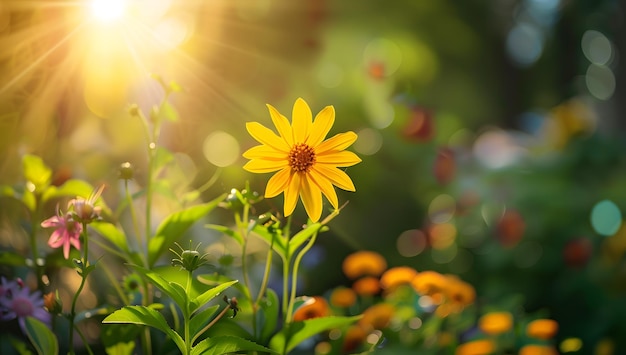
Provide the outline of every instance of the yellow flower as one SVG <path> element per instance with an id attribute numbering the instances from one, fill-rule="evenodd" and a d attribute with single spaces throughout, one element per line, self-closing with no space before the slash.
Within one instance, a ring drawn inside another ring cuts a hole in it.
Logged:
<path id="1" fill-rule="evenodd" d="M 357 296 L 354 290 L 344 287 L 339 287 L 332 291 L 330 298 L 330 304 L 336 307 L 346 308 L 351 306 L 355 304 Z"/>
<path id="2" fill-rule="evenodd" d="M 478 325 L 481 330 L 486 334 L 491 335 L 495 335 L 503 333 L 508 331 L 512 329 L 513 323 L 513 316 L 508 312 L 491 312 L 482 316 L 479 320 Z"/>
<path id="3" fill-rule="evenodd" d="M 415 269 L 407 266 L 397 266 L 399 267 L 394 267 L 385 271 L 381 277 L 380 282 L 382 287 L 386 289 L 393 289 L 398 286 L 404 284 L 410 284 L 413 279 L 419 274 Z"/>
<path id="4" fill-rule="evenodd" d="M 344 273 L 348 278 L 353 279 L 366 275 L 375 276 L 381 275 L 387 269 L 387 263 L 383 256 L 376 252 L 363 250 L 352 253 L 345 258 L 342 264 L 342 269 Z"/>
<path id="5" fill-rule="evenodd" d="M 524 346 L 520 349 L 518 354 L 521 355 L 557 355 L 558 353 L 554 347 L 546 345 L 540 345 L 530 344 Z"/>
<path id="6" fill-rule="evenodd" d="M 551 319 L 537 319 L 532 321 L 527 325 L 526 329 L 527 335 L 534 338 L 547 340 L 553 338 L 558 330 L 558 323 Z"/>
<path id="7" fill-rule="evenodd" d="M 357 155 L 345 149 L 356 141 L 357 135 L 353 132 L 340 133 L 324 141 L 335 120 L 335 112 L 333 106 L 327 106 L 319 112 L 313 122 L 311 111 L 307 103 L 299 97 L 293 107 L 291 124 L 278 110 L 268 104 L 269 113 L 279 135 L 257 122 L 249 122 L 245 125 L 248 131 L 261 145 L 255 146 L 244 152 L 243 156 L 251 160 L 243 166 L 245 170 L 255 173 L 277 172 L 269 180 L 264 194 L 266 198 L 275 197 L 284 191 L 284 216 L 290 216 L 294 210 L 299 195 L 310 219 L 315 222 L 319 220 L 322 210 L 322 193 L 334 208 L 338 209 L 338 199 L 333 185 L 348 191 L 356 191 L 353 183 L 348 175 L 339 168 L 352 166 L 362 161 Z"/>
<path id="8" fill-rule="evenodd" d="M 455 352 L 455 355 L 483 355 L 492 354 L 495 350 L 495 346 L 492 340 L 485 339 L 479 339 L 481 340 L 476 340 L 465 343 L 458 346 Z"/>

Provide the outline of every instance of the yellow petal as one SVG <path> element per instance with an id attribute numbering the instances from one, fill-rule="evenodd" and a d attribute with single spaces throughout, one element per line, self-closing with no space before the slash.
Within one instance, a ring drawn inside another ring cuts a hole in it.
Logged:
<path id="1" fill-rule="evenodd" d="M 296 173 L 292 175 L 291 180 L 289 184 L 285 190 L 284 199 L 284 215 L 287 216 L 291 215 L 295 208 L 300 191 L 301 179 L 301 173 Z"/>
<path id="2" fill-rule="evenodd" d="M 305 175 L 302 180 L 301 198 L 308 216 L 313 222 L 317 222 L 320 218 L 322 211 L 322 196 L 320 188 L 312 181 Z"/>
<path id="3" fill-rule="evenodd" d="M 348 151 L 334 151 L 327 154 L 316 155 L 316 163 L 332 165 L 338 167 L 346 167 L 354 165 L 362 161 L 355 153 Z"/>
<path id="4" fill-rule="evenodd" d="M 322 175 L 328 179 L 336 186 L 344 190 L 350 191 L 354 191 L 356 190 L 349 176 L 343 171 L 334 167 L 321 164 L 316 164 L 311 168 Z"/>
<path id="5" fill-rule="evenodd" d="M 267 184 L 265 192 L 265 198 L 271 198 L 276 196 L 282 192 L 286 189 L 290 181 L 291 175 L 291 170 L 288 166 L 279 171 L 270 178 Z"/>
<path id="6" fill-rule="evenodd" d="M 295 143 L 304 143 L 306 142 L 310 132 L 309 132 L 312 125 L 312 114 L 310 109 L 308 105 L 302 98 L 298 98 L 294 104 L 293 108 L 292 117 L 292 125 L 294 140 Z"/>
<path id="7" fill-rule="evenodd" d="M 307 141 L 307 144 L 312 147 L 315 147 L 323 141 L 333 125 L 335 120 L 335 111 L 333 106 L 327 106 L 321 111 L 317 114 L 313 123 L 312 127 L 311 132 Z"/>
<path id="8" fill-rule="evenodd" d="M 338 198 L 335 190 L 330 180 L 321 175 L 320 173 L 313 169 L 309 170 L 309 177 L 314 183 L 318 185 L 318 186 L 334 208 L 337 209 L 338 207 Z"/>
<path id="9" fill-rule="evenodd" d="M 291 126 L 289 122 L 286 117 L 281 114 L 278 110 L 271 105 L 267 104 L 268 110 L 269 108 L 270 115 L 274 124 L 277 129 L 279 134 L 286 142 L 291 147 L 294 143 L 293 138 L 293 134 Z"/>
<path id="10" fill-rule="evenodd" d="M 281 151 L 275 149 L 269 146 L 265 145 L 259 145 L 253 147 L 249 149 L 243 153 L 243 157 L 250 159 L 277 160 L 287 160 L 288 156 L 288 153 Z"/>
<path id="11" fill-rule="evenodd" d="M 243 168 L 249 172 L 258 173 L 266 173 L 276 171 L 284 168 L 288 166 L 288 162 L 280 160 L 271 160 L 253 159 L 246 163 Z"/>
<path id="12" fill-rule="evenodd" d="M 316 154 L 323 154 L 328 151 L 335 150 L 341 151 L 345 149 L 355 142 L 358 136 L 354 132 L 348 131 L 350 132 L 341 133 L 334 136 L 323 142 L 316 147 L 315 148 Z"/>
<path id="13" fill-rule="evenodd" d="M 281 137 L 277 136 L 274 132 L 257 122 L 246 122 L 246 128 L 250 135 L 255 139 L 261 143 L 269 146 L 275 149 L 280 151 L 289 152 L 290 148 L 288 144 Z"/>

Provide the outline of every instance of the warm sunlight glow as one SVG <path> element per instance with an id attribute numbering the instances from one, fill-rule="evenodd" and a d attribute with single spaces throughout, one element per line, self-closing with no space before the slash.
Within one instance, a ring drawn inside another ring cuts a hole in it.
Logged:
<path id="1" fill-rule="evenodd" d="M 114 21 L 119 19 L 123 16 L 125 8 L 124 0 L 91 0 L 91 10 L 93 15 L 97 20 L 107 22 Z"/>

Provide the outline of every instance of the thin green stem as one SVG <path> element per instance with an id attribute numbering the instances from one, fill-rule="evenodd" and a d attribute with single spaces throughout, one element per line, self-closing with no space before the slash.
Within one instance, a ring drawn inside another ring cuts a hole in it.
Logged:
<path id="1" fill-rule="evenodd" d="M 209 329 L 226 314 L 230 308 L 232 307 L 228 306 L 222 310 L 211 322 L 204 327 L 198 332 L 196 333 L 192 339 L 192 344 L 206 331 Z"/>
<path id="2" fill-rule="evenodd" d="M 191 316 L 189 306 L 189 301 L 187 300 L 184 306 L 186 308 L 183 310 L 184 324 L 184 332 L 185 350 L 185 354 L 190 354 L 192 347 L 192 338 L 190 334 L 190 324 Z M 186 285 L 185 290 L 187 297 L 189 299 L 190 292 L 191 290 L 192 272 L 190 269 L 188 272 Z"/>
<path id="3" fill-rule="evenodd" d="M 88 344 L 88 342 L 86 338 L 80 329 L 77 325 L 73 325 L 75 330 L 79 335 L 81 339 L 85 345 L 87 352 L 91 355 L 93 355 L 93 352 Z"/>
<path id="4" fill-rule="evenodd" d="M 31 250 L 33 255 L 33 263 L 35 271 L 37 278 L 37 285 L 39 290 L 43 293 L 45 293 L 44 287 L 43 276 L 43 269 L 39 262 L 39 254 L 37 244 L 37 236 L 40 224 L 40 214 L 41 216 L 40 207 L 40 199 L 38 194 L 36 194 L 36 205 L 35 210 L 31 216 L 31 228 L 29 236 L 31 246 Z"/>
<path id="5" fill-rule="evenodd" d="M 86 272 L 88 268 L 88 245 L 89 247 L 87 232 L 87 223 L 82 221 L 82 232 L 83 246 L 84 254 L 81 261 L 81 270 L 80 274 L 81 278 L 81 281 L 78 288 L 73 297 L 70 310 L 69 319 L 70 323 L 69 330 L 69 338 L 70 354 L 75 354 L 73 338 L 74 334 L 76 311 L 76 305 L 78 298 L 84 287 L 86 282 Z"/>
<path id="6" fill-rule="evenodd" d="M 291 293 L 289 299 L 289 304 L 286 318 L 287 324 L 291 323 L 292 319 L 294 302 L 296 296 L 297 284 L 297 278 L 299 270 L 299 266 L 303 257 L 311 248 L 314 244 L 317 236 L 317 231 L 309 240 L 307 244 L 303 247 L 297 255 L 293 267 L 292 278 Z"/>
<path id="7" fill-rule="evenodd" d="M 257 331 L 256 317 L 257 311 L 256 303 L 254 303 L 250 289 L 251 289 L 251 285 L 248 273 L 247 252 L 247 247 L 249 239 L 248 236 L 249 213 L 250 205 L 246 202 L 244 205 L 241 216 L 237 213 L 235 214 L 236 222 L 243 240 L 242 249 L 242 271 L 244 282 L 244 292 L 246 297 L 251 303 L 253 335 L 256 337 Z"/>
<path id="8" fill-rule="evenodd" d="M 270 272 L 273 255 L 273 250 L 274 236 L 272 242 L 268 251 L 264 273 L 261 285 L 256 299 L 254 303 L 255 308 L 258 305 L 262 298 L 265 293 L 269 279 Z"/>

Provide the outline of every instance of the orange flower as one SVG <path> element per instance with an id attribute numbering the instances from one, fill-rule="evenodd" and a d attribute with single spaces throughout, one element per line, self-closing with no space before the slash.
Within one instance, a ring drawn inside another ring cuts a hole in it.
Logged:
<path id="1" fill-rule="evenodd" d="M 370 276 L 379 276 L 387 267 L 386 260 L 378 253 L 371 251 L 359 251 L 349 255 L 344 259 L 342 267 L 345 275 L 351 279 L 355 279 L 361 276 L 369 275 Z"/>
<path id="2" fill-rule="evenodd" d="M 330 299 L 330 304 L 336 307 L 346 308 L 352 306 L 356 301 L 356 294 L 354 290 L 349 288 L 343 287 L 336 288 L 331 294 Z"/>
<path id="3" fill-rule="evenodd" d="M 381 276 L 380 282 L 382 287 L 386 289 L 392 289 L 400 285 L 405 284 L 410 284 L 411 282 L 416 276 L 418 274 L 416 270 L 410 267 L 406 266 L 398 266 L 400 267 L 395 267 L 388 270 Z"/>
<path id="4" fill-rule="evenodd" d="M 508 312 L 492 312 L 484 315 L 479 319 L 478 327 L 485 333 L 491 335 L 495 335 L 510 331 L 513 325 L 513 316 Z"/>
<path id="5" fill-rule="evenodd" d="M 303 305 L 296 310 L 293 315 L 293 321 L 297 322 L 299 321 L 326 316 L 330 314 L 330 310 L 328 304 L 324 298 L 317 296 L 313 297 L 308 297 Z"/>
<path id="6" fill-rule="evenodd" d="M 447 287 L 448 298 L 454 303 L 461 307 L 461 308 L 469 305 L 473 303 L 476 296 L 475 291 L 473 286 L 461 280 L 457 277 L 453 275 L 446 275 L 447 281 Z"/>
<path id="7" fill-rule="evenodd" d="M 380 290 L 380 283 L 378 279 L 374 277 L 363 277 L 353 283 L 352 288 L 358 295 L 371 296 L 377 294 Z"/>
<path id="8" fill-rule="evenodd" d="M 529 344 L 531 345 L 526 345 L 519 349 L 518 355 L 558 355 L 558 353 L 555 348 L 551 346 L 543 345 Z"/>
<path id="9" fill-rule="evenodd" d="M 358 325 L 359 324 L 367 328 L 376 329 L 380 330 L 386 328 L 389 324 L 395 311 L 395 307 L 390 304 L 386 303 L 378 303 L 373 305 L 368 308 L 363 312 L 362 317 L 359 321 Z"/>
<path id="10" fill-rule="evenodd" d="M 358 324 L 354 324 L 347 329 L 345 335 L 343 339 L 343 346 L 342 344 L 343 353 L 351 353 L 358 349 L 361 344 L 366 340 L 368 334 L 363 327 Z"/>
<path id="11" fill-rule="evenodd" d="M 446 289 L 447 281 L 446 277 L 441 274 L 437 272 L 428 270 L 417 274 L 411 282 L 411 284 L 415 290 L 417 292 L 423 295 L 432 295 L 440 293 Z"/>
<path id="12" fill-rule="evenodd" d="M 558 324 L 556 321 L 549 319 L 537 319 L 529 323 L 526 328 L 527 335 L 534 338 L 547 340 L 552 338 L 558 330 Z"/>
<path id="13" fill-rule="evenodd" d="M 480 340 L 476 340 L 468 342 L 458 346 L 455 351 L 455 355 L 484 355 L 491 354 L 495 351 L 495 347 L 494 343 L 490 340 L 486 339 L 482 339 Z"/>

